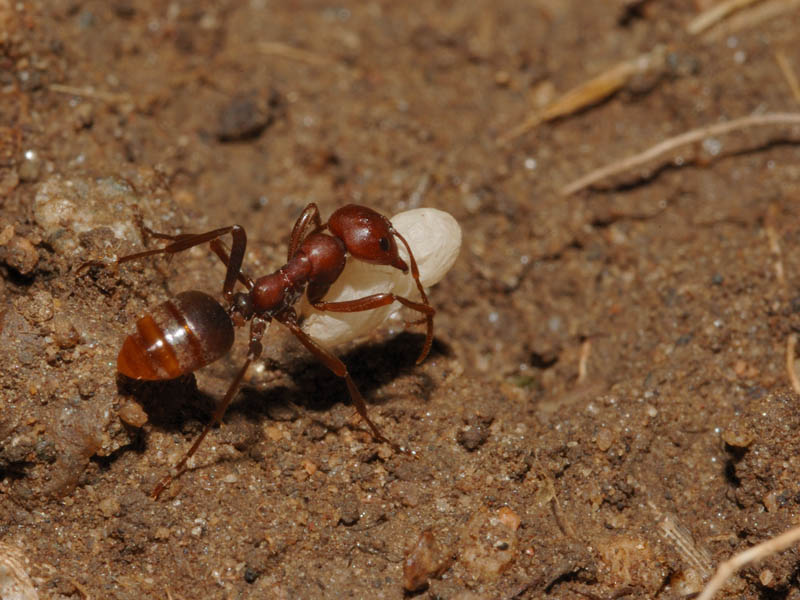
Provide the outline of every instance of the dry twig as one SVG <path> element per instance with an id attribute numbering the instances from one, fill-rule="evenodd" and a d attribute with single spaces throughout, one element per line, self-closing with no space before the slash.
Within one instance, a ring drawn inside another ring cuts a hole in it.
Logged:
<path id="1" fill-rule="evenodd" d="M 127 93 L 118 93 L 99 91 L 89 87 L 79 87 L 54 83 L 49 85 L 49 89 L 54 92 L 61 93 L 98 100 L 112 104 L 122 104 L 131 103 L 133 100 L 131 95 Z"/>
<path id="2" fill-rule="evenodd" d="M 83 600 L 91 600 L 91 596 L 88 591 L 86 587 L 81 584 L 74 578 L 70 577 L 69 580 L 73 585 L 80 595 Z"/>
<path id="3" fill-rule="evenodd" d="M 785 13 L 800 7 L 800 0 L 771 0 L 760 2 L 756 5 L 734 14 L 725 22 L 721 23 L 704 33 L 701 38 L 703 42 L 712 43 L 743 29 L 752 28 L 766 21 L 777 17 Z"/>
<path id="4" fill-rule="evenodd" d="M 716 592 L 720 590 L 730 576 L 747 564 L 785 550 L 800 540 L 800 525 L 778 536 L 765 541 L 744 551 L 721 563 L 716 572 L 697 600 L 711 600 Z"/>
<path id="5" fill-rule="evenodd" d="M 773 202 L 768 208 L 764 218 L 764 226 L 768 241 L 770 251 L 775 257 L 775 270 L 777 279 L 782 291 L 786 292 L 786 283 L 779 237 L 775 224 L 778 219 L 779 206 Z"/>
<path id="6" fill-rule="evenodd" d="M 795 101 L 800 103 L 800 83 L 789 59 L 782 51 L 775 51 L 775 58 L 789 86 Z"/>
<path id="7" fill-rule="evenodd" d="M 794 365 L 796 353 L 797 335 L 793 333 L 787 337 L 786 360 L 786 364 L 789 380 L 795 392 L 800 395 L 800 379 L 799 379 Z"/>
<path id="8" fill-rule="evenodd" d="M 298 48 L 279 42 L 261 42 L 258 45 L 260 51 L 265 54 L 282 58 L 319 66 L 329 66 L 337 63 L 328 57 L 318 54 L 314 52 Z"/>
<path id="9" fill-rule="evenodd" d="M 703 32 L 736 11 L 761 0 L 728 0 L 726 1 L 717 3 L 707 10 L 698 15 L 688 23 L 687 28 L 688 33 L 695 35 Z"/>
<path id="10" fill-rule="evenodd" d="M 498 145 L 502 145 L 526 133 L 542 123 L 573 114 L 605 99 L 624 87 L 634 75 L 656 70 L 663 68 L 665 56 L 665 47 L 657 46 L 652 50 L 635 58 L 619 63 L 591 79 L 582 83 L 566 92 L 543 108 L 532 113 L 521 123 L 499 136 L 496 141 Z"/>
<path id="11" fill-rule="evenodd" d="M 591 339 L 586 339 L 581 346 L 578 368 L 578 377 L 577 381 L 580 383 L 584 381 L 588 373 L 588 362 L 591 351 Z"/>
<path id="12" fill-rule="evenodd" d="M 753 115 L 692 130 L 663 141 L 642 152 L 595 170 L 563 187 L 561 191 L 561 195 L 571 195 L 604 179 L 630 169 L 638 167 L 667 153 L 673 151 L 681 146 L 698 142 L 707 137 L 724 134 L 749 127 L 772 125 L 800 125 L 800 113 L 768 113 L 760 115 Z"/>

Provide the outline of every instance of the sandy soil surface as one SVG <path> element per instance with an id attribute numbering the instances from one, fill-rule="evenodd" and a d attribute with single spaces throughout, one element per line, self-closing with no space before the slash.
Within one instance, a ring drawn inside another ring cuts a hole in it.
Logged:
<path id="1" fill-rule="evenodd" d="M 471 2 L 174 1 L 0 1 L 0 559 L 16 561 L 41 598 L 543 598 L 681 598 L 697 593 L 722 559 L 793 527 L 800 511 L 800 398 L 789 383 L 796 356 L 787 345 L 800 322 L 800 126 L 767 115 L 799 111 L 788 73 L 800 74 L 797 3 L 771 0 L 740 11 L 699 32 L 688 25 L 711 1 L 476 0 Z M 245 357 L 244 334 L 229 355 L 193 375 L 161 383 L 134 383 L 116 375 L 116 355 L 138 316 L 176 292 L 195 288 L 219 295 L 224 269 L 205 247 L 174 257 L 76 273 L 79 264 L 141 250 L 146 244 L 136 220 L 164 233 L 199 232 L 239 222 L 248 230 L 247 270 L 262 275 L 282 265 L 292 223 L 312 200 L 325 215 L 351 201 L 391 214 L 419 205 L 449 210 L 463 227 L 464 243 L 458 263 L 430 295 L 437 310 L 434 349 L 422 366 L 413 364 L 424 338 L 417 328 L 375 331 L 370 338 L 339 349 L 384 433 L 418 453 L 413 459 L 374 441 L 354 414 L 344 385 L 276 326 L 267 335 L 265 357 L 249 372 L 242 391 L 189 470 L 155 502 L 148 493 L 195 438 Z M 798 553 L 792 549 L 744 569 L 729 582 L 719 598 L 799 598 Z M 563 188 L 589 173 L 689 130 L 755 117 L 725 133 L 712 131 L 567 195 Z M 536 124 L 560 96 L 604 73 L 569 115 Z"/>

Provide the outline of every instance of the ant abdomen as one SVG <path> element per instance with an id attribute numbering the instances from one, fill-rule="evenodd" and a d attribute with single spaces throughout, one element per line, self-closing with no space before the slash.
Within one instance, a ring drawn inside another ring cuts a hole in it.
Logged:
<path id="1" fill-rule="evenodd" d="M 136 332 L 126 338 L 118 356 L 117 367 L 119 372 L 133 379 L 156 380 L 171 379 L 194 371 L 217 360 L 229 351 L 234 341 L 234 329 L 231 319 L 223 307 L 213 297 L 198 291 L 188 291 L 178 294 L 173 298 L 156 306 L 136 322 Z"/>

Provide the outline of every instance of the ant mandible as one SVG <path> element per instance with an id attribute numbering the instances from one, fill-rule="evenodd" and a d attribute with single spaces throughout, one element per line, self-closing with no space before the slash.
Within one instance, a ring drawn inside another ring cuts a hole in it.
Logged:
<path id="1" fill-rule="evenodd" d="M 390 444 L 395 451 L 404 451 L 386 438 L 368 415 L 366 404 L 343 362 L 302 330 L 294 307 L 305 293 L 310 305 L 320 311 L 347 312 L 367 311 L 397 302 L 424 315 L 417 323 L 427 323 L 426 339 L 416 364 L 424 360 L 432 345 L 434 308 L 430 305 L 420 280 L 417 263 L 407 242 L 386 217 L 367 207 L 351 204 L 336 210 L 326 223 L 322 223 L 318 207 L 312 202 L 304 209 L 293 228 L 288 249 L 287 263 L 271 274 L 253 279 L 241 270 L 246 246 L 246 232 L 241 226 L 235 225 L 197 234 L 168 235 L 144 229 L 149 235 L 169 242 L 166 246 L 119 257 L 116 264 L 161 254 L 172 255 L 206 243 L 227 267 L 223 288 L 224 307 L 212 297 L 200 291 L 183 292 L 157 306 L 136 322 L 136 332 L 125 339 L 117 360 L 118 371 L 129 378 L 143 380 L 166 380 L 193 372 L 224 356 L 233 345 L 235 328 L 250 322 L 249 346 L 246 359 L 208 423 L 185 455 L 151 492 L 154 499 L 182 472 L 213 426 L 219 423 L 236 393 L 249 366 L 262 352 L 262 339 L 268 323 L 273 319 L 283 325 L 318 359 L 337 376 L 344 379 L 357 412 L 370 428 L 375 439 Z M 391 266 L 405 273 L 410 270 L 422 300 L 416 301 L 390 293 L 379 293 L 348 301 L 326 302 L 322 299 L 344 269 L 347 254 L 366 263 Z M 408 253 L 409 265 L 400 257 L 395 239 L 403 243 Z M 233 239 L 229 253 L 221 238 L 229 234 Z M 237 281 L 244 285 L 246 292 L 233 292 Z M 81 267 L 99 265 L 98 261 L 90 261 Z"/>

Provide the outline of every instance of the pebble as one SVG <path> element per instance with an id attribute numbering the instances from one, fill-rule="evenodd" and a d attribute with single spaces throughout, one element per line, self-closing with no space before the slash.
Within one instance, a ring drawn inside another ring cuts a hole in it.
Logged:
<path id="1" fill-rule="evenodd" d="M 506 506 L 493 513 L 485 509 L 478 511 L 470 520 L 461 536 L 461 548 L 460 561 L 473 578 L 480 581 L 494 581 L 508 568 L 516 556 L 518 543 L 516 531 L 520 520 L 514 511 Z"/>
<path id="2" fill-rule="evenodd" d="M 340 509 L 340 516 L 339 520 L 343 525 L 348 526 L 355 524 L 360 519 L 361 503 L 355 494 L 349 493 L 344 496 Z"/>
<path id="3" fill-rule="evenodd" d="M 603 452 L 607 451 L 612 445 L 614 441 L 614 435 L 612 431 L 606 427 L 602 427 L 597 434 L 596 439 L 596 443 L 599 449 Z"/>
<path id="4" fill-rule="evenodd" d="M 140 202 L 134 191 L 127 182 L 111 178 L 98 179 L 82 178 L 66 179 L 58 175 L 52 175 L 40 185 L 33 202 L 33 218 L 41 228 L 47 241 L 59 255 L 66 255 L 69 259 L 80 245 L 79 234 L 103 227 L 110 229 L 116 238 L 137 244 L 141 243 L 141 236 L 136 221 Z"/>
<path id="5" fill-rule="evenodd" d="M 62 349 L 67 349 L 76 346 L 80 340 L 80 335 L 74 325 L 68 317 L 61 313 L 55 313 L 53 321 L 53 338 L 57 345 Z"/>
<path id="6" fill-rule="evenodd" d="M 27 572 L 24 565 L 27 561 L 22 551 L 12 545 L 0 544 L 0 597 L 4 600 L 38 600 L 39 597 Z"/>
<path id="7" fill-rule="evenodd" d="M 469 451 L 474 451 L 486 442 L 490 433 L 489 427 L 493 421 L 493 417 L 487 417 L 479 415 L 474 415 L 469 420 L 467 426 L 460 430 L 457 435 L 457 442 L 464 448 Z"/>
<path id="8" fill-rule="evenodd" d="M 120 406 L 117 412 L 120 419 L 126 424 L 136 428 L 140 428 L 148 422 L 148 416 L 139 403 L 132 400 L 125 400 Z"/>
<path id="9" fill-rule="evenodd" d="M 9 225 L 0 232 L 0 260 L 23 275 L 27 275 L 31 273 L 39 261 L 39 255 L 37 249 L 26 237 L 15 235 L 13 227 Z"/>
<path id="10" fill-rule="evenodd" d="M 268 101 L 254 94 L 243 94 L 234 97 L 219 110 L 216 135 L 219 140 L 225 142 L 241 141 L 258 137 L 272 121 L 272 112 Z"/>
<path id="11" fill-rule="evenodd" d="M 429 584 L 429 579 L 441 575 L 449 565 L 449 558 L 444 550 L 435 538 L 431 530 L 426 530 L 420 536 L 403 563 L 403 587 L 406 592 L 416 592 L 427 588 Z"/>
<path id="12" fill-rule="evenodd" d="M 107 497 L 100 501 L 98 507 L 103 516 L 107 518 L 111 518 L 120 511 L 120 505 L 116 498 L 112 497 Z"/>
<path id="13" fill-rule="evenodd" d="M 32 324 L 39 324 L 48 321 L 53 318 L 54 312 L 54 303 L 52 294 L 45 290 L 38 290 L 16 303 L 16 307 L 26 320 Z"/>
<path id="14" fill-rule="evenodd" d="M 39 178 L 42 166 L 42 161 L 38 154 L 34 150 L 25 151 L 24 157 L 20 164 L 18 171 L 20 181 L 26 181 L 30 182 L 35 181 Z"/>

